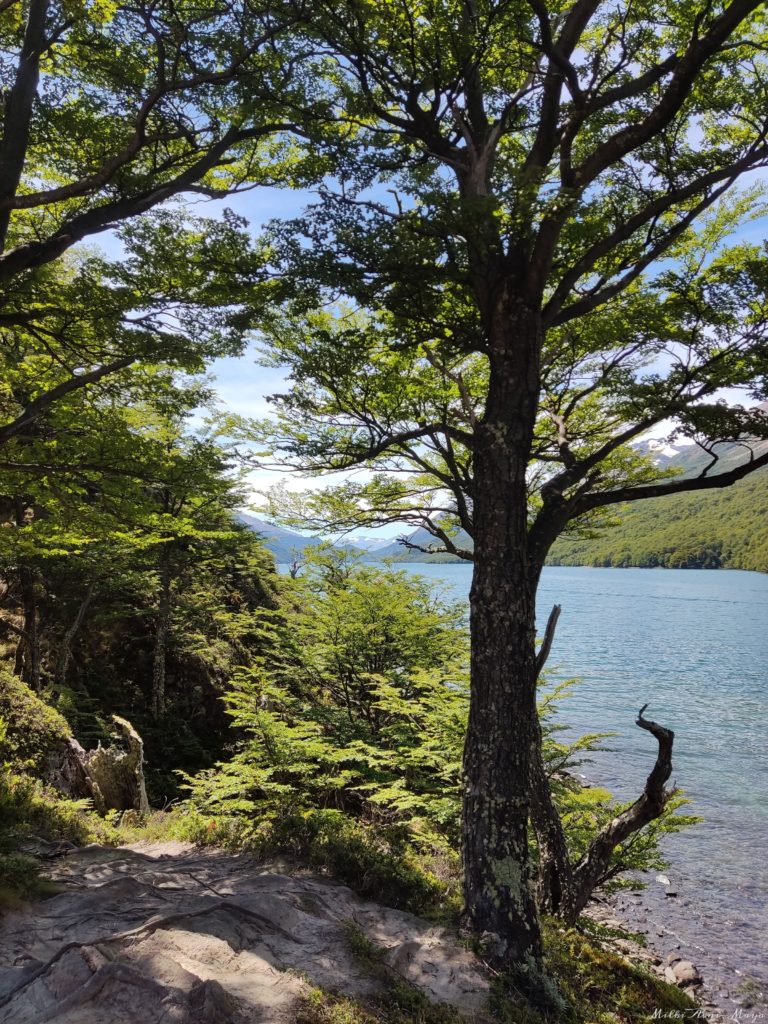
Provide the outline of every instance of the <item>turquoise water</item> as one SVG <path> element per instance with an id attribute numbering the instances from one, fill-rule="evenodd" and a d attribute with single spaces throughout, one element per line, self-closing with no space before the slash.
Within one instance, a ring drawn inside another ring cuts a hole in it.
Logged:
<path id="1" fill-rule="evenodd" d="M 633 724 L 641 704 L 649 703 L 648 716 L 675 730 L 674 778 L 691 800 L 690 812 L 702 815 L 706 821 L 665 843 L 671 863 L 669 874 L 681 895 L 665 900 L 663 887 L 652 879 L 643 901 L 658 926 L 695 950 L 707 978 L 717 987 L 732 992 L 743 973 L 768 982 L 768 582 L 768 575 L 734 571 L 617 569 L 547 567 L 538 593 L 541 629 L 554 602 L 563 609 L 548 667 L 552 679 L 579 678 L 582 682 L 562 708 L 561 718 L 577 731 L 612 731 L 611 750 L 597 753 L 592 764 L 582 769 L 590 779 L 629 799 L 638 795 L 655 757 L 655 741 Z M 407 570 L 435 581 L 446 592 L 463 600 L 469 592 L 470 565 L 413 564 Z"/>

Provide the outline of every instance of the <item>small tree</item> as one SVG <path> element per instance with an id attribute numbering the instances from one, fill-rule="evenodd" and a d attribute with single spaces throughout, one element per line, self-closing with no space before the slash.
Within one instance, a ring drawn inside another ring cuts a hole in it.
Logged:
<path id="1" fill-rule="evenodd" d="M 559 533 L 590 523 L 617 503 L 688 490 L 725 486 L 768 463 L 748 442 L 768 434 L 764 415 L 716 401 L 722 387 L 743 387 L 759 398 L 768 361 L 766 288 L 768 264 L 760 247 L 724 243 L 739 222 L 762 211 L 757 193 L 732 191 L 738 178 L 768 161 L 763 6 L 756 0 L 717 4 L 613 4 L 582 0 L 565 8 L 534 0 L 526 3 L 322 3 L 316 8 L 315 37 L 336 60 L 340 115 L 351 127 L 340 179 L 302 219 L 273 232 L 273 247 L 282 258 L 289 300 L 264 326 L 274 360 L 290 367 L 294 386 L 275 400 L 278 422 L 263 429 L 278 464 L 316 473 L 365 466 L 376 471 L 371 482 L 345 484 L 307 502 L 314 523 L 337 527 L 416 519 L 435 536 L 437 546 L 474 560 L 471 594 L 471 706 L 464 762 L 463 888 L 468 919 L 500 963 L 539 955 L 540 938 L 530 883 L 527 826 L 538 739 L 534 715 L 536 684 L 535 594 L 546 555 Z M 665 480 L 632 450 L 632 442 L 667 419 L 711 453 L 708 465 L 694 478 Z M 745 443 L 743 461 L 718 474 L 718 442 Z M 472 553 L 454 539 L 459 526 L 472 538 Z"/>

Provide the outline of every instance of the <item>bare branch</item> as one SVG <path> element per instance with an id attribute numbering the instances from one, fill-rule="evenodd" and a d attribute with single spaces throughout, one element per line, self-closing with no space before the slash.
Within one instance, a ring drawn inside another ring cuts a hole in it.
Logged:
<path id="1" fill-rule="evenodd" d="M 536 659 L 536 678 L 540 677 L 550 653 L 559 617 L 561 613 L 561 606 L 556 604 L 551 611 L 545 629 L 543 640 Z"/>
<path id="2" fill-rule="evenodd" d="M 648 703 L 640 709 L 636 722 L 637 726 L 651 733 L 658 742 L 657 761 L 648 777 L 642 794 L 631 806 L 610 821 L 593 840 L 584 856 L 574 870 L 574 901 L 567 918 L 572 924 L 586 905 L 593 891 L 604 879 L 609 871 L 610 860 L 614 850 L 631 835 L 661 815 L 674 792 L 664 788 L 672 773 L 672 756 L 674 732 L 644 717 Z"/>

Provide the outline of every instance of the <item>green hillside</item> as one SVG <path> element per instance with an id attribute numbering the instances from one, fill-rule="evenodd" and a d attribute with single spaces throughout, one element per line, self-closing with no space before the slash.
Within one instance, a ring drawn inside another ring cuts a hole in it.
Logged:
<path id="1" fill-rule="evenodd" d="M 729 488 L 706 492 L 693 492 L 639 502 L 620 510 L 621 523 L 604 531 L 601 536 L 593 539 L 562 539 L 555 545 L 549 560 L 551 564 L 625 567 L 630 566 L 684 568 L 736 568 L 768 572 L 768 471 L 762 470 Z"/>

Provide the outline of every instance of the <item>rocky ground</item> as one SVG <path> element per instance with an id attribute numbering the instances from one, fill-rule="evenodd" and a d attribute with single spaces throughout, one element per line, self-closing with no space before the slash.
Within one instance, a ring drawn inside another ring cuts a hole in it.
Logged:
<path id="1" fill-rule="evenodd" d="M 311 986 L 340 990 L 351 996 L 366 996 L 378 982 L 361 967 L 348 942 L 349 922 L 354 922 L 384 953 L 384 960 L 395 973 L 419 987 L 432 1000 L 449 1002 L 470 1019 L 482 1021 L 489 987 L 478 962 L 449 933 L 411 915 L 360 900 L 348 888 L 315 878 L 274 873 L 242 856 L 197 851 L 177 842 L 113 849 L 86 846 L 54 861 L 51 874 L 64 891 L 43 903 L 5 916 L 0 924 L 0 1023 L 7 1024 L 282 1024 L 295 1020 L 294 1008 Z"/>
<path id="2" fill-rule="evenodd" d="M 57 896 L 5 916 L 0 922 L 0 1024 L 287 1024 L 295 1019 L 296 1006 L 313 986 L 364 999 L 380 985 L 355 955 L 349 941 L 350 922 L 383 951 L 383 960 L 392 974 L 418 987 L 430 1000 L 452 1004 L 468 1021 L 485 1022 L 489 983 L 478 961 L 446 931 L 414 916 L 357 898 L 349 888 L 312 876 L 280 873 L 243 856 L 197 849 L 182 843 L 167 842 L 114 849 L 96 846 L 74 849 L 50 861 L 52 878 L 61 890 Z M 588 914 L 608 929 L 626 929 L 647 935 L 647 946 L 618 937 L 607 940 L 612 948 L 643 963 L 700 1000 L 707 1021 L 761 1021 L 745 1012 L 733 1017 L 737 1003 L 724 1004 L 704 983 L 696 963 L 666 925 L 660 925 L 627 894 L 611 901 L 594 903 Z"/>
<path id="3" fill-rule="evenodd" d="M 768 1024 L 768 1004 L 764 987 L 752 981 L 748 963 L 740 971 L 713 951 L 680 934 L 680 925 L 691 911 L 690 901 L 679 902 L 680 883 L 666 875 L 650 873 L 644 879 L 645 889 L 625 890 L 592 904 L 586 914 L 607 928 L 627 931 L 643 938 L 641 944 L 620 939 L 613 942 L 632 959 L 645 962 L 670 982 L 684 989 L 700 1004 L 703 1018 L 716 1024 Z"/>

